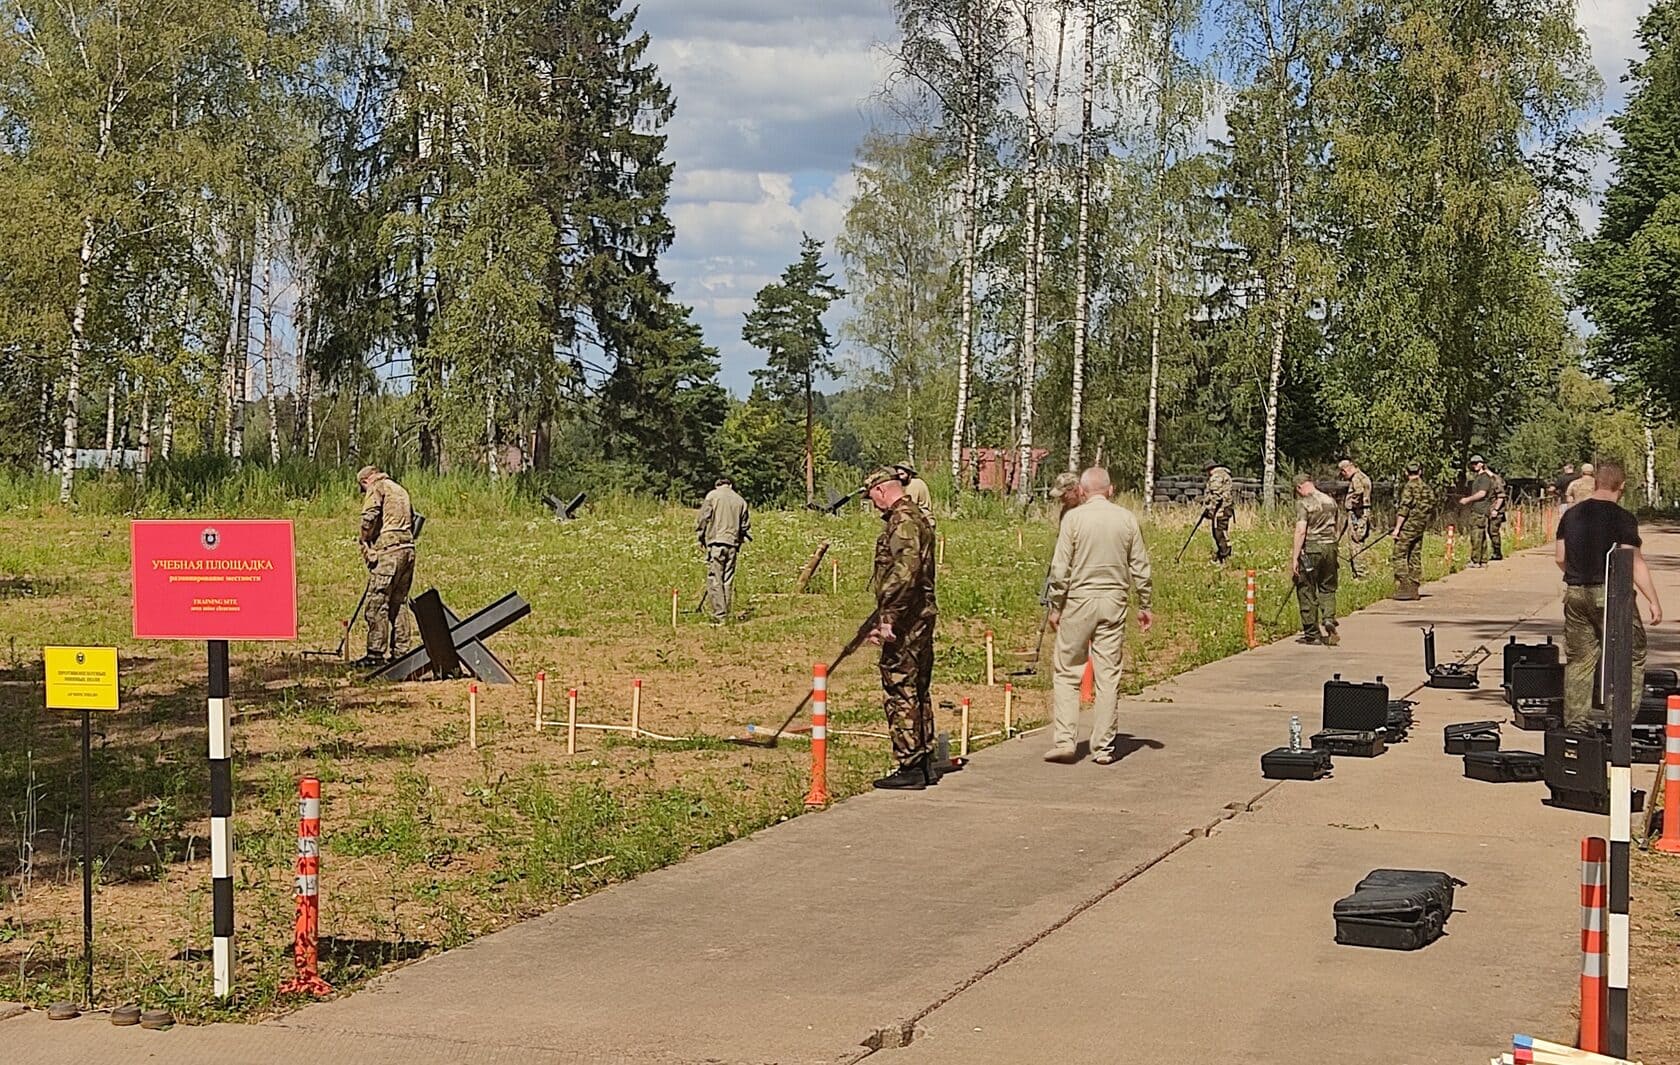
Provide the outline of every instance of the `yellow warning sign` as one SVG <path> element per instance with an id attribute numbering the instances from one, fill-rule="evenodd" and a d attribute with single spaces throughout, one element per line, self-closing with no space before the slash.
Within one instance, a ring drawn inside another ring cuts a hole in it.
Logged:
<path id="1" fill-rule="evenodd" d="M 119 709 L 117 650 L 111 647 L 45 647 L 43 651 L 46 679 L 46 706 L 50 709 L 85 711 L 113 711 Z"/>

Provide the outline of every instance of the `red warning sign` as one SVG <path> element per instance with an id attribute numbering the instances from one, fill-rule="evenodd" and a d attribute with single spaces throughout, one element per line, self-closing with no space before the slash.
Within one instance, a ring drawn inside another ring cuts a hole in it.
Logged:
<path id="1" fill-rule="evenodd" d="M 153 520 L 131 522 L 134 636 L 140 639 L 232 640 L 293 640 L 297 633 L 297 595 L 293 524 L 283 520 Z"/>

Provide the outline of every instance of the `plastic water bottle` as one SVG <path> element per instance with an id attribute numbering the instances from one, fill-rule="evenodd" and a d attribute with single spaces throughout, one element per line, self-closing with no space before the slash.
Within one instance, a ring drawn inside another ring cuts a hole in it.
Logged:
<path id="1" fill-rule="evenodd" d="M 1290 721 L 1290 751 L 1301 751 L 1302 732 L 1301 721 L 1299 715 L 1292 715 Z"/>

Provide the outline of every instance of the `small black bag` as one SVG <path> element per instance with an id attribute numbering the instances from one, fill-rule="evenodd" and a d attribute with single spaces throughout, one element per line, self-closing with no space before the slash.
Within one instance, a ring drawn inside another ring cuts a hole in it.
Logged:
<path id="1" fill-rule="evenodd" d="M 1384 730 L 1368 731 L 1328 729 L 1311 736 L 1311 748 L 1325 750 L 1335 757 L 1343 756 L 1365 758 L 1376 757 L 1386 751 L 1386 734 Z"/>
<path id="2" fill-rule="evenodd" d="M 1444 753 L 1451 755 L 1461 755 L 1473 752 L 1497 751 L 1500 747 L 1500 724 L 1495 721 L 1478 721 L 1446 725 L 1444 729 Z"/>
<path id="3" fill-rule="evenodd" d="M 1299 750 L 1282 747 L 1264 754 L 1261 759 L 1262 775 L 1268 779 L 1291 780 L 1316 780 L 1328 776 L 1332 770 L 1331 754 L 1328 750 L 1307 748 Z"/>
<path id="4" fill-rule="evenodd" d="M 1465 778 L 1497 783 L 1516 782 L 1537 782 L 1544 779 L 1544 759 L 1542 755 L 1524 751 L 1473 751 L 1463 756 Z"/>
<path id="5" fill-rule="evenodd" d="M 1378 869 L 1373 871 L 1355 887 L 1353 894 L 1335 902 L 1333 910 L 1336 926 L 1335 940 L 1339 944 L 1402 950 L 1416 950 L 1439 938 L 1453 909 L 1454 889 L 1464 883 L 1444 873 L 1409 870 Z"/>

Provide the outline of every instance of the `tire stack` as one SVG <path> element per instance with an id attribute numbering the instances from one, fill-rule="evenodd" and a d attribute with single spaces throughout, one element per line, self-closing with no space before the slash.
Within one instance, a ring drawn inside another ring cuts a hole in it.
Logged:
<path id="1" fill-rule="evenodd" d="M 1156 505 L 1200 505 L 1206 481 L 1205 475 L 1200 474 L 1161 476 L 1155 482 L 1153 501 Z M 1248 478 L 1233 478 L 1233 489 L 1237 504 L 1253 504 L 1258 500 L 1262 484 L 1261 480 Z"/>

